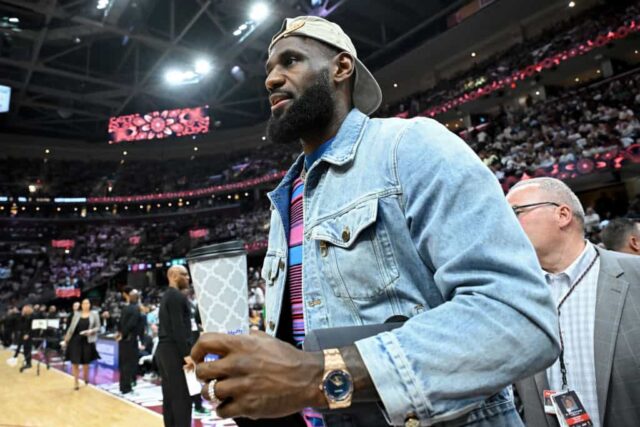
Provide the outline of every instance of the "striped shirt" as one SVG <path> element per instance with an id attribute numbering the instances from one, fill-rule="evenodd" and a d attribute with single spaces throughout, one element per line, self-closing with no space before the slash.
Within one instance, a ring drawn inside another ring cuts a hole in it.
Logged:
<path id="1" fill-rule="evenodd" d="M 293 183 L 290 202 L 290 227 L 288 261 L 289 301 L 291 305 L 293 336 L 296 347 L 301 348 L 305 337 L 303 309 L 302 304 L 302 247 L 303 225 L 303 200 L 304 182 L 300 176 Z"/>
<path id="2" fill-rule="evenodd" d="M 288 244 L 288 276 L 289 302 L 291 306 L 293 339 L 296 347 L 301 349 L 305 336 L 303 304 L 302 272 L 303 262 L 303 255 L 302 248 L 304 229 L 304 180 L 301 174 L 294 182 L 292 186 L 289 209 L 290 229 Z M 302 413 L 308 427 L 323 427 L 324 423 L 321 415 L 308 407 Z M 319 146 L 312 154 L 305 156 L 305 169 L 309 169 L 313 164 L 328 148 L 333 140 L 332 139 Z"/>
<path id="3" fill-rule="evenodd" d="M 559 324 L 564 343 L 564 356 L 567 373 L 567 382 L 569 388 L 576 391 L 589 415 L 595 427 L 600 427 L 595 372 L 594 345 L 594 330 L 597 287 L 600 263 L 599 258 L 563 304 L 560 311 Z M 571 287 L 586 270 L 596 256 L 596 250 L 591 243 L 587 242 L 585 248 L 579 257 L 564 271 L 558 274 L 545 273 L 545 276 L 556 305 L 562 300 Z M 559 359 L 546 370 L 551 390 L 562 391 L 562 378 Z"/>

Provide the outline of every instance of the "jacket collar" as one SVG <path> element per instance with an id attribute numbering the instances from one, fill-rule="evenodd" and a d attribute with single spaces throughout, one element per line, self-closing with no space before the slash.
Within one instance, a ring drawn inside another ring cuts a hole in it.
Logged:
<path id="1" fill-rule="evenodd" d="M 336 166 L 340 166 L 352 161 L 355 156 L 358 144 L 361 139 L 362 134 L 369 117 L 354 107 L 349 113 L 341 125 L 333 141 L 319 159 L 315 161 L 313 166 L 321 161 L 325 161 Z M 288 189 L 296 178 L 300 175 L 304 162 L 304 154 L 300 154 L 278 186 L 271 192 L 268 195 L 272 202 L 280 212 L 286 229 L 288 217 L 283 208 L 283 204 L 287 203 Z"/>
<path id="2" fill-rule="evenodd" d="M 349 113 L 340 127 L 332 143 L 322 155 L 319 159 L 334 165 L 338 166 L 346 164 L 354 159 L 358 144 L 364 128 L 369 118 L 365 114 L 354 108 Z"/>

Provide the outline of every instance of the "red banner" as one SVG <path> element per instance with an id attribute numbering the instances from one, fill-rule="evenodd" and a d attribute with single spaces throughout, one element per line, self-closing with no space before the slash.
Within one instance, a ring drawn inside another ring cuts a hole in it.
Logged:
<path id="1" fill-rule="evenodd" d="M 51 243 L 52 247 L 55 248 L 70 249 L 74 247 L 75 245 L 75 241 L 70 239 L 66 239 L 68 240 L 52 240 Z"/>
<path id="2" fill-rule="evenodd" d="M 55 293 L 56 297 L 61 298 L 76 298 L 80 297 L 81 293 L 81 292 L 79 288 L 71 287 L 58 287 L 55 289 Z"/>
<path id="3" fill-rule="evenodd" d="M 195 239 L 204 238 L 208 236 L 209 235 L 209 231 L 206 227 L 201 229 L 197 229 L 189 230 L 189 235 L 191 239 Z"/>

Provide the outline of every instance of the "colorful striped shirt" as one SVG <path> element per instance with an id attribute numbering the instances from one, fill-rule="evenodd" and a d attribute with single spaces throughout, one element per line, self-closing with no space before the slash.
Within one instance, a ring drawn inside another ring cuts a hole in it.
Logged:
<path id="1" fill-rule="evenodd" d="M 295 346 L 301 349 L 305 337 L 303 303 L 302 274 L 303 259 L 302 248 L 304 229 L 304 213 L 303 206 L 304 180 L 302 175 L 293 182 L 289 207 L 290 229 L 288 247 L 288 278 L 289 300 L 291 306 L 293 338 Z M 308 427 L 323 427 L 324 423 L 321 415 L 308 407 L 302 413 Z M 305 157 L 305 168 L 308 169 L 326 150 L 334 139 L 331 139 L 319 147 L 311 154 Z"/>

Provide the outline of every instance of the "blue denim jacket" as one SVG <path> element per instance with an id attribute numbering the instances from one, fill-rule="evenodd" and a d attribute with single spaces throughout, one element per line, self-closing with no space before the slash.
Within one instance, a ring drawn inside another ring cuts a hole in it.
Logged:
<path id="1" fill-rule="evenodd" d="M 383 403 L 388 422 L 401 426 L 409 414 L 425 425 L 463 420 L 465 425 L 519 425 L 520 421 L 503 389 L 511 383 L 547 368 L 559 354 L 556 312 L 533 249 L 507 203 L 496 179 L 464 142 L 433 119 L 371 119 L 354 108 L 343 123 L 333 143 L 307 171 L 304 191 L 303 304 L 306 331 L 322 328 L 380 323 L 395 314 L 410 317 L 403 327 L 356 343 Z M 289 302 L 284 294 L 288 261 L 289 201 L 290 185 L 300 173 L 305 156 L 300 156 L 276 189 L 269 194 L 272 205 L 269 245 L 262 272 L 267 285 L 266 299 L 267 333 L 276 335 L 282 304 Z M 505 400 L 509 407 L 495 408 Z"/>

